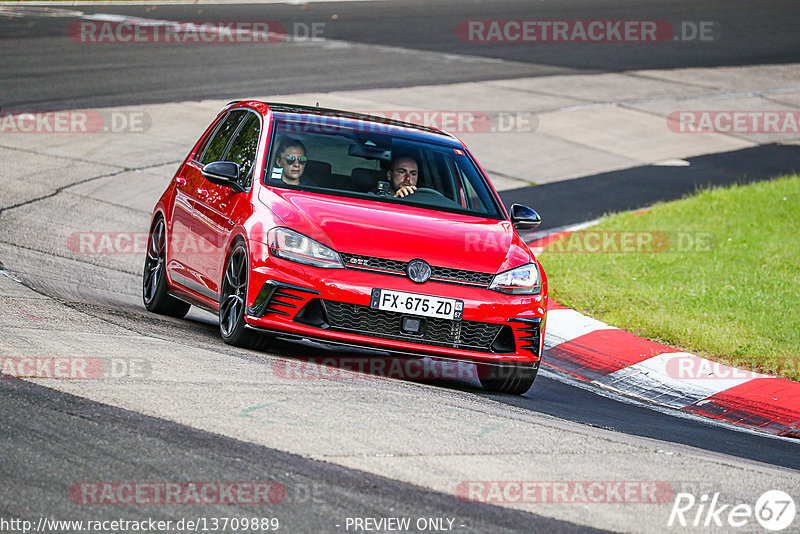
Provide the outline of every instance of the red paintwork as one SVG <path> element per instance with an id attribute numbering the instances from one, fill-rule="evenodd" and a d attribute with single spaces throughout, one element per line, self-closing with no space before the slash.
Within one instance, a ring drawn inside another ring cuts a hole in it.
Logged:
<path id="1" fill-rule="evenodd" d="M 351 198 L 330 196 L 276 188 L 270 193 L 262 193 L 260 200 L 266 205 L 271 205 L 274 213 L 289 227 L 341 252 L 407 261 L 419 257 L 434 265 L 486 272 L 501 272 L 529 262 L 530 251 L 508 222 L 394 204 L 385 204 L 376 209 L 375 204 Z"/>
<path id="2" fill-rule="evenodd" d="M 542 318 L 542 341 L 547 310 L 547 280 L 541 265 L 542 289 L 540 296 L 512 296 L 485 289 L 430 282 L 417 284 L 405 278 L 345 269 L 320 269 L 269 256 L 265 244 L 267 231 L 276 226 L 289 227 L 341 252 L 406 261 L 419 257 L 437 266 L 497 273 L 537 260 L 508 220 L 496 220 L 413 207 L 271 187 L 255 179 L 250 191 L 241 193 L 207 182 L 200 173 L 200 166 L 191 160 L 204 138 L 213 131 L 216 119 L 195 146 L 157 203 L 153 214 L 164 216 L 170 245 L 167 252 L 167 279 L 170 290 L 207 308 L 219 309 L 213 294 L 218 293 L 226 256 L 235 238 L 244 238 L 249 251 L 251 264 L 247 303 L 251 307 L 265 280 L 276 280 L 316 290 L 326 299 L 369 305 L 371 289 L 376 287 L 464 299 L 463 319 L 506 324 L 510 317 Z M 364 344 L 391 349 L 481 361 L 510 361 L 531 362 L 539 359 L 526 350 L 500 355 L 436 347 L 327 331 L 293 322 L 291 317 L 268 315 L 262 318 L 246 317 L 247 322 L 257 326 L 323 339 Z M 259 111 L 263 122 L 254 176 L 263 176 L 272 116 L 270 108 L 262 102 L 238 102 L 223 110 L 217 120 L 229 109 L 245 107 Z M 196 246 L 177 246 L 186 233 L 195 237 Z M 198 190 L 204 190 L 208 195 L 198 196 Z"/>

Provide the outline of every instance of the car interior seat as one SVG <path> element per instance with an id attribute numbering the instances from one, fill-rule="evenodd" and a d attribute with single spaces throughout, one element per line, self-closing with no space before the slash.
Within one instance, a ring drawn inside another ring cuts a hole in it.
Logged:
<path id="1" fill-rule="evenodd" d="M 305 177 L 314 184 L 320 187 L 332 187 L 332 167 L 330 163 L 309 159 L 307 162 L 304 174 Z"/>
<path id="2" fill-rule="evenodd" d="M 364 168 L 356 168 L 351 171 L 352 186 L 355 191 L 362 192 L 368 192 L 377 190 L 377 185 L 378 181 L 387 179 L 384 171 Z"/>

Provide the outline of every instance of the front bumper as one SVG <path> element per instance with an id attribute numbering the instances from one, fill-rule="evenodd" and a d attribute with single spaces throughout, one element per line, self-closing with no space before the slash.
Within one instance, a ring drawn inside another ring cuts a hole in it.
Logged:
<path id="1" fill-rule="evenodd" d="M 504 363 L 533 364 L 540 361 L 546 317 L 546 285 L 540 295 L 524 296 L 505 295 L 484 288 L 464 287 L 435 282 L 416 284 L 405 278 L 345 269 L 320 269 L 277 260 L 280 270 L 271 265 L 252 269 L 250 279 L 250 298 L 245 319 L 248 327 L 273 334 L 314 339 L 340 344 L 381 349 L 389 351 L 487 363 Z M 374 310 L 369 307 L 373 287 L 460 299 L 465 303 L 461 322 L 423 317 L 421 331 L 410 333 L 402 329 L 403 313 Z"/>

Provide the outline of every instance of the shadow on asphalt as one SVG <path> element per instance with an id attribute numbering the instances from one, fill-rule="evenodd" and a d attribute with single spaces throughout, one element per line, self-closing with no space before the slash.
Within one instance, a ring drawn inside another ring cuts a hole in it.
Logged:
<path id="1" fill-rule="evenodd" d="M 0 487 L 0 508 L 6 517 L 14 516 L 35 522 L 37 517 L 53 517 L 96 521 L 129 520 L 137 521 L 229 517 L 233 511 L 239 517 L 279 517 L 280 526 L 290 532 L 338 532 L 348 517 L 378 517 L 384 515 L 404 517 L 450 517 L 457 521 L 459 532 L 553 532 L 576 533 L 605 531 L 519 510 L 468 500 L 455 487 L 453 493 L 442 493 L 354 469 L 265 447 L 61 392 L 24 380 L 0 380 L 0 423 L 4 460 L 0 467 L 3 483 Z M 109 488 L 96 498 L 97 486 L 107 487 L 119 481 L 132 485 L 177 483 L 186 485 L 225 484 L 270 484 L 269 498 L 259 503 L 258 493 L 232 491 L 220 497 L 202 492 L 202 499 L 188 491 L 172 495 L 173 503 L 165 505 L 147 491 L 125 500 Z M 96 487 L 90 498 L 75 488 Z"/>
<path id="2" fill-rule="evenodd" d="M 800 457 L 797 453 L 798 442 L 736 429 L 727 424 L 721 424 L 675 410 L 660 411 L 641 403 L 628 402 L 600 395 L 595 388 L 580 387 L 575 379 L 558 380 L 552 376 L 560 373 L 547 368 L 540 373 L 531 389 L 521 396 L 490 393 L 482 389 L 472 364 L 443 363 L 411 357 L 389 356 L 382 352 L 359 349 L 344 349 L 316 343 L 275 340 L 269 352 L 294 361 L 279 363 L 273 370 L 289 379 L 394 379 L 431 385 L 443 389 L 475 394 L 507 405 L 577 423 L 632 435 L 685 445 L 716 453 L 721 453 L 783 467 L 800 470 Z"/>
<path id="3" fill-rule="evenodd" d="M 509 405 L 591 426 L 648 438 L 685 445 L 717 453 L 721 453 L 783 467 L 800 470 L 799 442 L 735 429 L 731 425 L 721 424 L 675 410 L 664 408 L 666 413 L 642 404 L 635 404 L 603 396 L 590 389 L 579 387 L 540 374 L 531 389 L 523 396 L 491 395 L 492 400 Z"/>

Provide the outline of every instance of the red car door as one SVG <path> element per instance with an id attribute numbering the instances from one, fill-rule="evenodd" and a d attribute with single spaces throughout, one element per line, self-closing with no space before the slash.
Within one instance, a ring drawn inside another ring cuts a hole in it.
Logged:
<path id="1" fill-rule="evenodd" d="M 237 164 L 239 169 L 239 179 L 237 183 L 244 192 L 228 186 L 215 184 L 203 179 L 203 184 L 196 198 L 194 216 L 196 227 L 202 233 L 198 236 L 199 252 L 196 263 L 200 282 L 204 289 L 211 293 L 218 294 L 225 258 L 225 247 L 229 240 L 229 236 L 237 221 L 236 214 L 249 211 L 242 208 L 248 203 L 246 191 L 250 190 L 261 126 L 260 114 L 250 111 L 241 122 L 224 153 L 218 161 L 229 161 Z"/>
<path id="2" fill-rule="evenodd" d="M 191 229 L 194 224 L 194 204 L 195 192 L 202 183 L 202 177 L 196 172 L 191 163 L 187 161 L 175 176 L 175 198 L 170 216 L 171 226 L 167 230 L 169 240 L 167 262 L 167 271 L 171 280 L 175 283 L 188 287 L 195 277 L 191 265 L 191 258 L 187 257 L 187 247 L 191 248 L 191 241 L 187 239 L 191 236 Z"/>
<path id="3" fill-rule="evenodd" d="M 204 216 L 198 216 L 197 205 L 208 201 L 211 185 L 202 175 L 201 169 L 205 164 L 217 161 L 222 161 L 242 121 L 248 114 L 246 110 L 237 109 L 229 112 L 219 122 L 217 127 L 203 148 L 199 150 L 194 159 L 187 162 L 181 170 L 180 176 L 185 180 L 185 184 L 179 186 L 179 193 L 176 197 L 176 207 L 173 214 L 174 221 L 170 247 L 171 259 L 170 264 L 172 281 L 212 300 L 218 300 L 218 296 L 213 286 L 204 274 L 209 255 L 216 257 L 217 253 L 214 248 L 216 229 L 209 227 L 208 222 Z"/>

